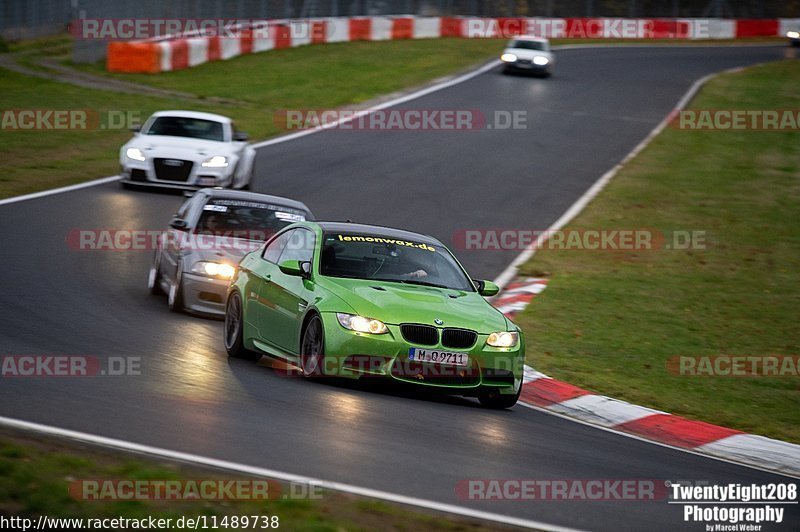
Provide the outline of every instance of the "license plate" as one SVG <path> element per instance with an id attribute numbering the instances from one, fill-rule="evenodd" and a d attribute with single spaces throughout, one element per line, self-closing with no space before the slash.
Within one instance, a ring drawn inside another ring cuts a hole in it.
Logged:
<path id="1" fill-rule="evenodd" d="M 201 178 L 198 180 L 198 184 L 202 186 L 210 186 L 215 185 L 217 179 L 213 178 Z"/>
<path id="2" fill-rule="evenodd" d="M 409 361 L 435 363 L 447 365 L 462 366 L 469 366 L 469 355 L 465 353 L 452 352 L 415 348 L 410 348 L 408 357 Z"/>

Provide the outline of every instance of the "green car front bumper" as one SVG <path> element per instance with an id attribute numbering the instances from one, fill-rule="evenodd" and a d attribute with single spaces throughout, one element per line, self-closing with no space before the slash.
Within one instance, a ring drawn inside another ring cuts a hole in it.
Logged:
<path id="1" fill-rule="evenodd" d="M 463 395 L 472 395 L 489 388 L 495 389 L 502 394 L 516 394 L 521 385 L 525 352 L 523 335 L 514 348 L 489 347 L 486 343 L 489 334 L 478 334 L 477 339 L 471 347 L 462 349 L 445 347 L 438 343 L 434 345 L 418 345 L 406 341 L 398 325 L 387 324 L 388 333 L 380 334 L 359 333 L 345 329 L 339 323 L 334 312 L 321 313 L 324 327 L 325 358 L 322 370 L 323 375 L 352 378 L 371 377 L 384 377 L 399 381 L 444 389 Z M 457 366 L 420 362 L 408 360 L 411 348 L 462 353 L 469 355 L 469 365 Z"/>

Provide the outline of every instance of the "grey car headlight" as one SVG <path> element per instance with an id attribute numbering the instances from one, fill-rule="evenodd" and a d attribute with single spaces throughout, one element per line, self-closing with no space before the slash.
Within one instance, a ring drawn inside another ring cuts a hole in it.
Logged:
<path id="1" fill-rule="evenodd" d="M 232 279 L 235 273 L 235 267 L 226 263 L 221 263 L 204 261 L 200 261 L 193 264 L 190 272 L 209 277 L 223 279 L 227 280 Z"/>

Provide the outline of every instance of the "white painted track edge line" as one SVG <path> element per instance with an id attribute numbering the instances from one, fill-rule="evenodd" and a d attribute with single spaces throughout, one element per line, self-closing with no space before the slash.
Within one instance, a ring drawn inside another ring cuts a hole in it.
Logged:
<path id="1" fill-rule="evenodd" d="M 500 64 L 499 60 L 491 60 L 491 61 L 473 70 L 454 78 L 445 80 L 398 97 L 357 112 L 350 116 L 325 125 L 288 134 L 258 142 L 251 145 L 255 149 L 290 141 L 344 124 L 348 123 L 370 113 L 407 102 L 437 91 L 445 89 L 472 79 L 494 68 Z M 4 205 L 43 197 L 108 183 L 117 180 L 120 176 L 110 176 L 76 184 L 19 196 L 12 197 L 0 200 L 0 206 Z"/>
<path id="2" fill-rule="evenodd" d="M 37 192 L 3 199 L 0 199 L 0 206 L 4 205 L 38 198 L 72 191 L 108 183 L 119 180 L 119 176 L 115 175 L 75 184 Z"/>
<path id="3" fill-rule="evenodd" d="M 571 532 L 577 530 L 547 523 L 472 509 L 451 504 L 421 501 L 417 498 L 343 483 L 330 481 L 217 459 L 135 443 L 117 439 L 0 416 L 0 426 L 2 426 L 64 438 L 109 448 L 137 453 L 249 475 L 276 479 L 281 481 L 311 484 L 322 488 L 386 501 L 465 517 L 515 526 L 558 532 Z"/>
<path id="4" fill-rule="evenodd" d="M 343 119 L 324 126 L 301 131 L 262 141 L 252 144 L 255 149 L 289 141 L 349 122 L 372 112 L 401 104 L 406 102 L 469 80 L 490 70 L 501 63 L 497 60 L 493 60 L 471 71 L 453 78 L 387 101 L 354 114 L 354 116 Z M 8 198 L 0 199 L 0 206 L 90 187 L 112 182 L 120 176 L 110 176 L 76 184 Z M 554 49 L 585 49 L 615 47 L 612 45 L 597 43 L 553 46 Z M 628 47 L 650 47 L 654 45 L 641 44 L 639 45 L 628 45 Z M 759 44 L 753 43 L 753 47 Z M 688 47 L 692 45 L 680 45 Z"/>
<path id="5" fill-rule="evenodd" d="M 516 277 L 519 267 L 533 257 L 538 247 L 542 245 L 550 233 L 563 227 L 578 215 L 602 190 L 619 171 L 650 144 L 654 138 L 664 130 L 677 111 L 683 110 L 707 82 L 718 75 L 741 71 L 744 67 L 738 66 L 715 73 L 708 74 L 696 80 L 682 96 L 672 111 L 636 146 L 618 163 L 604 174 L 541 235 L 537 238 L 531 246 L 519 254 L 512 262 L 494 281 L 501 289 Z M 523 406 L 599 429 L 696 455 L 792 478 L 799 478 L 788 473 L 726 458 L 716 455 L 669 445 L 620 431 L 613 428 L 591 423 L 565 413 L 556 412 L 521 401 Z M 524 365 L 534 371 L 539 371 L 528 364 Z M 634 406 L 641 406 L 630 403 Z"/>
<path id="6" fill-rule="evenodd" d="M 523 251 L 493 280 L 501 289 L 516 277 L 519 267 L 532 258 L 537 250 L 547 239 L 551 232 L 561 229 L 576 217 L 605 187 L 622 168 L 648 146 L 656 136 L 664 130 L 672 118 L 675 111 L 682 110 L 694 97 L 702 86 L 712 78 L 720 74 L 735 70 L 742 67 L 738 67 L 717 73 L 708 74 L 695 81 L 679 100 L 674 109 L 660 121 L 658 125 L 619 162 L 606 172 L 543 233 L 527 248 Z"/>
<path id="7" fill-rule="evenodd" d="M 470 80 L 500 65 L 500 60 L 492 60 L 476 69 L 451 79 L 443 81 L 407 94 L 356 112 L 351 115 L 323 125 L 259 142 L 252 145 L 256 149 L 293 140 L 329 129 L 333 129 L 341 125 L 346 124 L 371 113 L 401 104 Z"/>

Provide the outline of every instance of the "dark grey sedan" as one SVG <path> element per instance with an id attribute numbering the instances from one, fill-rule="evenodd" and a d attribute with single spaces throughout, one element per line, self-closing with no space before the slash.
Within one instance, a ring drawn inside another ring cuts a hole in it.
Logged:
<path id="1" fill-rule="evenodd" d="M 178 312 L 184 311 L 224 318 L 228 285 L 242 256 L 258 248 L 270 237 L 285 226 L 295 222 L 315 219 L 308 207 L 301 202 L 277 196 L 218 188 L 205 188 L 198 191 L 188 198 L 173 216 L 168 229 L 160 234 L 148 276 L 148 286 L 152 294 L 167 293 L 169 309 Z"/>

